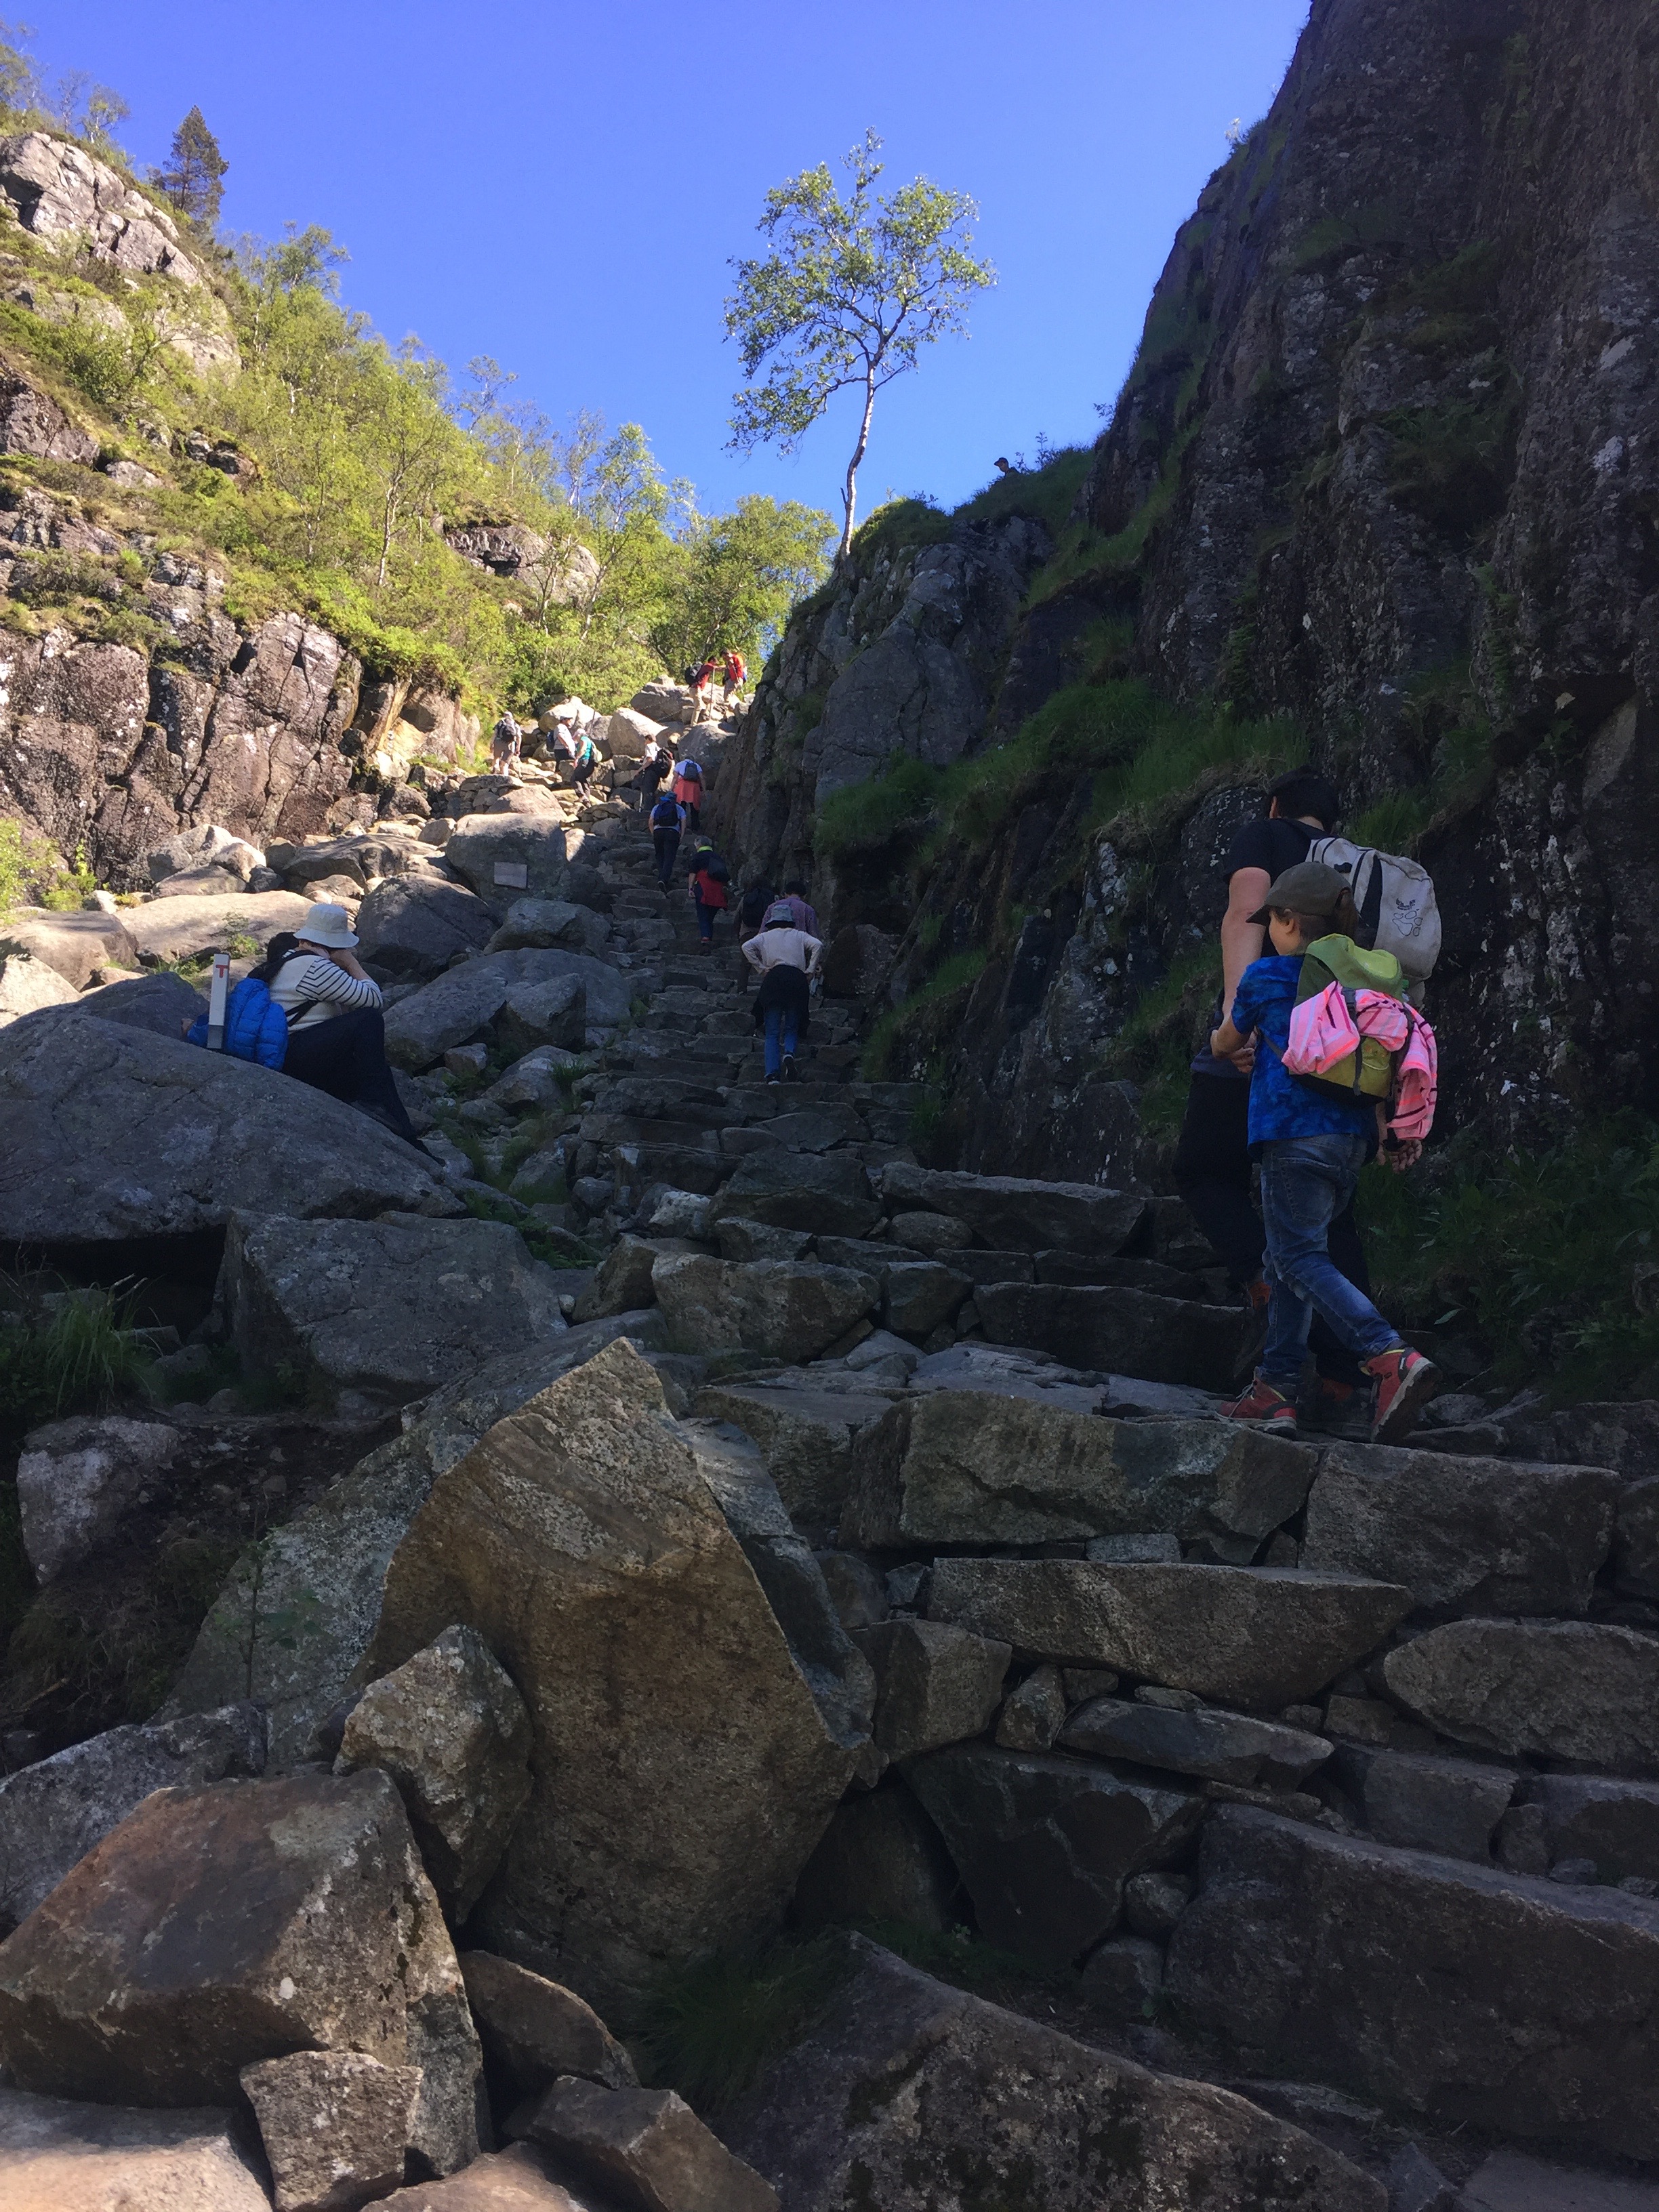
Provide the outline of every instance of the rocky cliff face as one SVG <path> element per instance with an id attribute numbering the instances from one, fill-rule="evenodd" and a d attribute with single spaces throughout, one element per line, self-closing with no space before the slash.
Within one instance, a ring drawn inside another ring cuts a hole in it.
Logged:
<path id="1" fill-rule="evenodd" d="M 1659 28 L 1601 0 L 1318 0 L 1274 107 L 1205 189 L 1155 291 L 1140 350 L 1053 563 L 1020 616 L 1008 597 L 969 599 L 952 649 L 983 672 L 957 750 L 994 743 L 1066 684 L 1139 673 L 1192 714 L 1288 717 L 1284 745 L 1331 771 L 1370 835 L 1395 847 L 1412 837 L 1437 878 L 1447 930 L 1436 991 L 1453 1115 L 1508 1125 L 1579 1101 L 1591 1066 L 1597 1106 L 1650 1099 L 1656 1069 L 1655 684 L 1659 659 L 1654 333 L 1659 313 Z M 1076 775 L 1021 805 L 973 854 L 947 850 L 878 915 L 841 897 L 844 915 L 914 927 L 893 981 L 899 997 L 970 943 L 992 948 L 970 1001 L 921 1027 L 919 1051 L 957 1099 L 957 1145 L 976 1161 L 1010 1144 L 1050 1172 L 1099 1172 L 1101 1121 L 1076 1102 L 1111 1066 L 1110 1040 L 1213 927 L 1218 891 L 1208 872 L 1262 781 L 1249 769 L 1197 776 L 1185 793 L 1078 842 Z M 825 778 L 826 738 L 780 763 L 785 693 L 811 690 L 825 640 L 858 638 L 872 580 L 856 566 L 788 636 L 758 699 L 748 745 L 773 780 L 749 847 L 761 859 L 804 839 L 812 799 L 890 752 L 921 750 L 888 696 L 861 692 L 858 751 Z"/>

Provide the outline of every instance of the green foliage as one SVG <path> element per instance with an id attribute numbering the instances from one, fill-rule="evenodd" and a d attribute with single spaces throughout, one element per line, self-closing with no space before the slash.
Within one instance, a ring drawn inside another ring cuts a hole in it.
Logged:
<path id="1" fill-rule="evenodd" d="M 673 2088 L 704 2118 L 714 2118 L 816 2023 L 851 1970 L 851 1955 L 842 1939 L 826 1934 L 809 1940 L 784 1940 L 758 1949 L 714 1954 L 662 1973 L 647 1992 L 635 2045 L 652 2082 Z"/>
<path id="2" fill-rule="evenodd" d="M 1474 1337 L 1491 1358 L 1490 1380 L 1498 1386 L 1538 1382 L 1562 1400 L 1653 1395 L 1659 1381 L 1659 1124 L 1634 1115 L 1589 1123 L 1551 1148 L 1498 1155 L 1476 1137 L 1455 1140 L 1420 1170 L 1397 1176 L 1379 1170 L 1361 1178 L 1360 1209 L 1382 1309 L 1407 1327 L 1437 1327 Z"/>
<path id="3" fill-rule="evenodd" d="M 1399 210 L 1389 202 L 1365 204 L 1346 216 L 1324 217 L 1312 224 L 1299 238 L 1291 256 L 1291 267 L 1299 271 L 1330 267 L 1363 249 L 1398 246 L 1405 237 L 1405 228 Z"/>
<path id="4" fill-rule="evenodd" d="M 1493 360 L 1486 380 L 1491 389 L 1436 407 L 1398 410 L 1383 418 L 1382 427 L 1395 441 L 1388 464 L 1387 483 L 1393 497 L 1438 529 L 1466 534 L 1502 511 L 1512 470 L 1518 398 L 1512 374 L 1504 363 Z"/>
<path id="5" fill-rule="evenodd" d="M 878 775 L 830 794 L 817 812 L 814 847 L 820 857 L 840 862 L 878 851 L 900 836 L 924 826 L 932 815 L 945 773 L 907 755 L 890 759 Z"/>
<path id="6" fill-rule="evenodd" d="M 158 175 L 155 180 L 179 212 L 210 233 L 216 223 L 222 198 L 222 178 L 228 166 L 198 105 L 193 106 L 173 134 L 167 166 Z"/>
<path id="7" fill-rule="evenodd" d="M 154 1355 L 147 1343 L 132 1333 L 132 1313 L 137 1285 L 66 1290 L 44 1315 L 13 1314 L 0 1328 L 0 1430 L 20 1433 L 43 1420 L 75 1412 L 101 1410 L 123 1395 L 142 1390 L 152 1369 Z"/>
<path id="8" fill-rule="evenodd" d="M 995 283 L 994 270 L 969 252 L 977 210 L 969 197 L 934 185 L 923 177 L 882 198 L 872 189 L 882 172 L 878 134 L 869 131 L 845 159 L 854 185 L 843 201 L 827 163 L 802 172 L 769 193 L 758 227 L 773 247 L 764 258 L 736 261 L 737 288 L 726 304 L 726 331 L 738 344 L 746 386 L 734 397 L 732 444 L 744 452 L 766 442 L 793 452 L 837 392 L 851 387 L 863 395 L 861 425 L 845 478 L 841 552 L 848 552 L 854 522 L 856 473 L 864 454 L 876 392 L 915 368 L 922 348 L 963 330 L 972 294 Z"/>
<path id="9" fill-rule="evenodd" d="M 97 886 L 95 876 L 86 859 L 84 848 L 77 848 L 72 865 L 56 878 L 41 894 L 41 903 L 47 909 L 58 912 L 77 912 L 82 909 Z"/>
<path id="10" fill-rule="evenodd" d="M 954 520 L 998 520 L 1014 514 L 1034 515 L 1056 535 L 1067 521 L 1093 461 L 1092 448 L 1079 447 L 1048 450 L 1036 469 L 1014 469 L 957 507 Z"/>
<path id="11" fill-rule="evenodd" d="M 0 818 L 0 915 L 30 902 L 34 891 L 54 875 L 58 862 L 52 847 L 10 818 Z"/>
<path id="12" fill-rule="evenodd" d="M 1142 1126 L 1153 1133 L 1172 1134 L 1182 1119 L 1187 1091 L 1188 1068 L 1200 1034 L 1200 1017 L 1221 986 L 1219 945 L 1207 941 L 1176 957 L 1161 982 L 1141 997 L 1103 1056 L 1103 1073 L 1134 1081 L 1139 1088 L 1139 1115 Z"/>
<path id="13" fill-rule="evenodd" d="M 952 519 L 929 499 L 920 497 L 890 499 L 873 510 L 854 535 L 853 546 L 860 561 L 869 562 L 880 552 L 923 547 L 949 539 Z"/>
<path id="14" fill-rule="evenodd" d="M 777 641 L 791 606 L 811 592 L 829 572 L 825 545 L 833 527 L 829 514 L 793 501 L 780 503 L 767 496 L 746 495 L 729 516 L 705 519 L 691 514 L 665 565 L 664 608 L 649 635 L 663 665 L 672 671 L 724 649 L 737 648 L 753 669 L 761 666 Z"/>
<path id="15" fill-rule="evenodd" d="M 872 1027 L 862 1055 L 862 1072 L 866 1080 L 881 1080 L 891 1078 L 899 1047 L 914 1029 L 919 1017 L 971 991 L 988 964 L 988 954 L 981 947 L 948 957 L 927 981 L 899 1006 L 883 1014 Z"/>

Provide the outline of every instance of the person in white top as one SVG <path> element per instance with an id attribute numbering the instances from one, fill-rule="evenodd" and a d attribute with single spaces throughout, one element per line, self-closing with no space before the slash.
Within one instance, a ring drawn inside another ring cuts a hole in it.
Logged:
<path id="1" fill-rule="evenodd" d="M 766 1081 L 795 1080 L 797 1048 L 810 1023 L 811 984 L 817 971 L 823 951 L 822 940 L 798 927 L 787 900 L 775 902 L 763 917 L 760 931 L 742 945 L 743 957 L 762 978 L 754 1008 L 755 1025 L 764 1030 Z"/>
<path id="2" fill-rule="evenodd" d="M 264 964 L 255 972 L 288 1017 L 290 1033 L 282 1072 L 358 1109 L 422 1150 L 386 1057 L 382 992 L 354 957 L 358 940 L 343 905 L 325 902 L 313 904 L 296 933 L 282 933 L 270 941 Z"/>

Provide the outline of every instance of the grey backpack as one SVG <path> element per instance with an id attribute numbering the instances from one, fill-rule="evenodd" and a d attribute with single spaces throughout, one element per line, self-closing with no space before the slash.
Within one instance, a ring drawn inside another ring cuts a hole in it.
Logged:
<path id="1" fill-rule="evenodd" d="M 1309 847 L 1307 860 L 1328 866 L 1347 878 L 1359 917 L 1358 941 L 1363 947 L 1392 952 L 1407 977 L 1420 983 L 1431 975 L 1441 950 L 1442 929 L 1434 886 L 1428 872 L 1416 860 L 1359 845 L 1339 836 L 1315 839 Z"/>

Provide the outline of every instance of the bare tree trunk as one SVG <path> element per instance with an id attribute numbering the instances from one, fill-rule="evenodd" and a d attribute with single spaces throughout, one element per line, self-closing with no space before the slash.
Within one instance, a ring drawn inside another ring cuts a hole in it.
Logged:
<path id="1" fill-rule="evenodd" d="M 872 413 L 875 386 L 873 374 L 866 377 L 866 395 L 857 444 L 847 469 L 843 492 L 844 525 L 837 555 L 838 562 L 845 559 L 849 553 L 855 518 L 855 487 L 856 473 L 866 453 Z"/>

